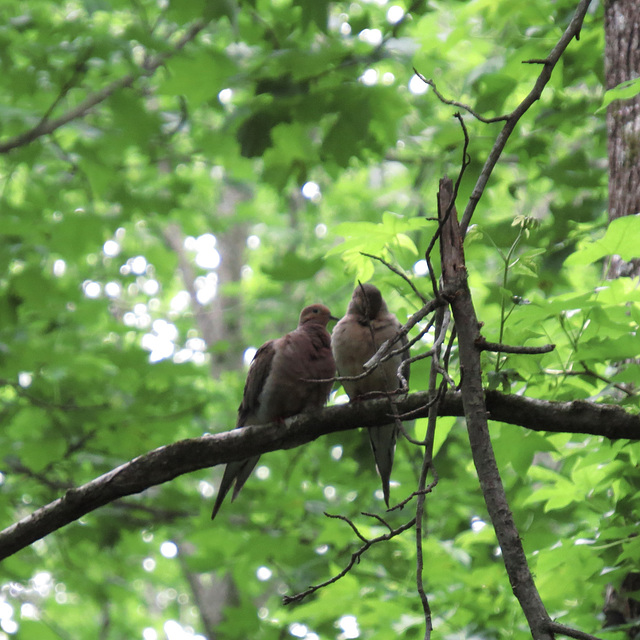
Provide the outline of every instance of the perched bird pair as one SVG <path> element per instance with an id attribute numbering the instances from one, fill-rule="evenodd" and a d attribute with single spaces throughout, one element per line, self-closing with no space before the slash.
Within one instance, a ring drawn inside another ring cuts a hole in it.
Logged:
<path id="1" fill-rule="evenodd" d="M 395 316 L 389 312 L 379 290 L 371 284 L 363 284 L 355 289 L 345 316 L 339 320 L 330 337 L 326 327 L 330 320 L 337 320 L 324 305 L 316 304 L 302 309 L 297 329 L 278 339 L 268 341 L 256 353 L 250 367 L 239 409 L 236 427 L 266 423 L 287 418 L 299 413 L 322 407 L 328 399 L 336 369 L 340 376 L 351 377 L 358 376 L 364 372 L 363 365 L 368 362 L 384 342 L 397 336 L 401 326 Z M 355 380 L 343 380 L 343 386 L 352 402 L 374 392 L 391 392 L 401 387 L 398 372 L 403 360 L 408 357 L 406 335 L 399 339 L 400 353 L 380 364 L 368 376 Z M 382 484 L 385 503 L 389 506 L 389 483 L 393 462 L 397 432 L 396 424 L 391 424 L 369 429 L 371 445 Z M 216 516 L 225 497 L 235 483 L 232 496 L 234 500 L 259 460 L 259 455 L 244 460 L 230 463 L 226 466 L 213 510 L 212 519 Z M 402 374 L 408 381 L 408 366 Z"/>

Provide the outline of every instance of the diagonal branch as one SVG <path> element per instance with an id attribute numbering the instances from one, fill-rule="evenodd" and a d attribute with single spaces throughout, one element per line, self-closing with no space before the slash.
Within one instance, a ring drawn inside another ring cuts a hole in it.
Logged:
<path id="1" fill-rule="evenodd" d="M 412 280 L 402 271 L 379 256 L 361 251 L 360 254 L 380 262 L 394 273 L 402 278 L 411 288 L 417 297 L 421 300 L 423 304 L 427 304 L 427 299 L 417 288 Z"/>
<path id="2" fill-rule="evenodd" d="M 559 41 L 544 60 L 539 61 L 543 66 L 534 86 L 525 98 L 506 119 L 505 123 L 496 140 L 489 154 L 471 195 L 461 220 L 460 227 L 463 236 L 465 235 L 476 207 L 482 195 L 494 168 L 509 138 L 520 119 L 541 96 L 544 89 L 550 79 L 555 66 L 573 38 L 578 39 L 585 16 L 591 0 L 580 0 L 572 19 Z"/>

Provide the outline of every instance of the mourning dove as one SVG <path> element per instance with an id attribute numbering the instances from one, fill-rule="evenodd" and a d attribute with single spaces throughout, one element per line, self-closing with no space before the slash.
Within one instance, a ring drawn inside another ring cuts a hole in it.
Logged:
<path id="1" fill-rule="evenodd" d="M 395 337 L 401 328 L 401 324 L 389 310 L 379 290 L 372 284 L 361 284 L 355 288 L 345 316 L 337 324 L 332 333 L 332 347 L 339 376 L 353 377 L 364 373 L 363 365 L 368 362 L 384 342 Z M 408 357 L 408 350 L 378 365 L 369 375 L 358 380 L 345 380 L 341 383 L 352 402 L 371 392 L 394 391 L 402 386 L 398 376 L 398 370 L 403 360 Z M 393 463 L 397 433 L 397 426 L 394 423 L 369 429 L 370 442 L 378 471 L 381 478 L 385 504 L 389 507 L 389 483 Z M 407 347 L 407 339 L 405 334 L 398 342 L 395 348 Z M 409 368 L 406 364 L 403 374 L 405 379 L 409 379 Z"/>
<path id="2" fill-rule="evenodd" d="M 268 341 L 258 349 L 251 363 L 244 389 L 242 402 L 239 407 L 236 427 L 264 424 L 283 419 L 305 411 L 322 407 L 327 401 L 335 374 L 335 364 L 331 349 L 331 340 L 326 328 L 329 321 L 335 319 L 325 305 L 315 304 L 303 309 L 300 315 L 298 327 L 281 338 Z M 225 469 L 212 514 L 213 519 L 234 482 L 232 501 L 234 500 L 259 460 L 259 456 L 254 456 L 245 460 L 229 463 Z"/>

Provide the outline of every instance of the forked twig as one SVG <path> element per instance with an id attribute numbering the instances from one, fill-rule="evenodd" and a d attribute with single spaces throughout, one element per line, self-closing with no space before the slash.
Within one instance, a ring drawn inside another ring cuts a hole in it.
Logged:
<path id="1" fill-rule="evenodd" d="M 360 559 L 363 554 L 371 547 L 377 543 L 387 541 L 399 535 L 414 526 L 416 521 L 415 518 L 395 529 L 391 529 L 388 533 L 369 539 L 364 538 L 355 525 L 347 518 L 343 516 L 330 515 L 325 513 L 326 517 L 336 518 L 344 521 L 348 523 L 357 535 L 364 543 L 359 549 L 352 554 L 350 560 L 343 570 L 331 578 L 319 584 L 308 587 L 306 590 L 292 596 L 283 596 L 283 603 L 285 605 L 301 601 L 315 592 L 338 581 L 346 575 Z M 388 523 L 382 522 L 388 527 Z"/>
<path id="2" fill-rule="evenodd" d="M 400 510 L 404 508 L 408 502 L 410 502 L 413 498 L 431 493 L 438 483 L 439 479 L 435 469 L 431 469 L 434 480 L 428 485 L 423 489 L 419 489 L 413 492 L 406 498 L 389 509 L 389 511 Z"/>

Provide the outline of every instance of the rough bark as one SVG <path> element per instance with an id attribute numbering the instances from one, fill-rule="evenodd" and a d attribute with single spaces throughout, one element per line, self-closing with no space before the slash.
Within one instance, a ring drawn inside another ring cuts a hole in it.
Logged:
<path id="1" fill-rule="evenodd" d="M 640 94 L 631 99 L 614 101 L 607 108 L 609 179 L 609 221 L 628 215 L 633 215 L 640 212 Z M 605 6 L 605 64 L 606 88 L 610 89 L 625 81 L 640 77 L 640 3 L 636 0 L 609 0 Z M 640 257 L 627 263 L 618 256 L 611 256 L 607 277 L 640 276 Z"/>
<path id="2" fill-rule="evenodd" d="M 439 218 L 442 226 L 441 241 L 442 271 L 443 284 L 455 287 L 455 294 L 451 296 L 450 303 L 457 333 L 460 359 L 462 400 L 473 459 L 485 502 L 494 527 L 512 589 L 528 622 L 534 640 L 553 640 L 555 634 L 549 630 L 551 621 L 535 585 L 503 486 L 489 435 L 486 404 L 483 390 L 479 343 L 481 339 L 478 322 L 469 290 L 460 228 L 453 198 L 453 182 L 447 178 L 440 181 L 438 204 Z"/>

